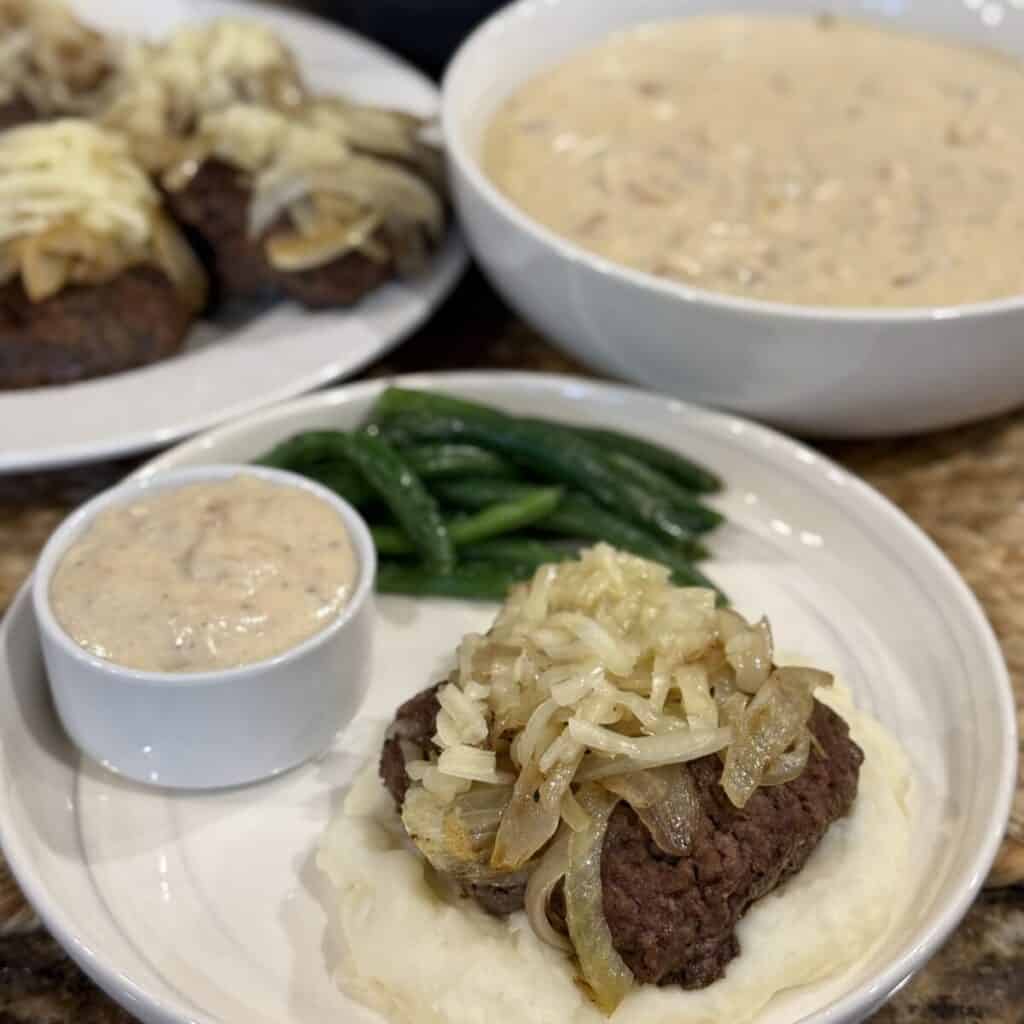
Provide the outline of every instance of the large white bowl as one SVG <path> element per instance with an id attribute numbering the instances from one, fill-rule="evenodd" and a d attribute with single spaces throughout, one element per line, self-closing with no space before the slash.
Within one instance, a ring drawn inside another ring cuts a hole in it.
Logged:
<path id="1" fill-rule="evenodd" d="M 808 435 L 863 436 L 915 432 L 963 422 L 1008 409 L 1024 400 L 1024 297 L 946 308 L 844 309 L 752 301 L 690 288 L 609 263 L 541 227 L 500 194 L 483 173 L 478 159 L 484 129 L 502 100 L 541 69 L 614 30 L 643 21 L 734 9 L 860 15 L 907 29 L 940 34 L 1024 56 L 1024 12 L 1017 3 L 985 3 L 960 0 L 634 0 L 520 0 L 488 20 L 462 46 L 448 69 L 443 86 L 443 123 L 456 202 L 472 250 L 497 289 L 522 316 L 577 358 L 597 369 L 681 397 L 736 410 Z"/>

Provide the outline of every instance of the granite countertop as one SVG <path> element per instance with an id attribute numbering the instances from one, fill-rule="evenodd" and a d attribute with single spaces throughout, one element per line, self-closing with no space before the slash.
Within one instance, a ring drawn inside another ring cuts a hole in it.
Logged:
<path id="1" fill-rule="evenodd" d="M 1018 722 L 1024 705 L 1024 410 L 978 425 L 911 440 L 818 446 L 871 482 L 906 510 L 948 553 L 978 595 L 1003 644 L 1018 696 Z M 993 1024 L 1024 1023 L 1024 792 L 1019 790 L 1009 834 L 987 888 L 944 948 L 874 1019 L 884 1022 L 939 1022 L 952 1020 Z M 0 864 L 0 1024 L 120 1024 L 133 1019 L 92 986 L 41 927 Z M 394 354 L 367 370 L 364 376 L 428 370 L 493 369 L 588 373 L 555 351 L 515 318 L 474 273 L 470 275 L 439 315 Z M 0 612 L 28 573 L 46 537 L 73 506 L 130 471 L 137 459 L 54 472 L 0 478 Z"/>

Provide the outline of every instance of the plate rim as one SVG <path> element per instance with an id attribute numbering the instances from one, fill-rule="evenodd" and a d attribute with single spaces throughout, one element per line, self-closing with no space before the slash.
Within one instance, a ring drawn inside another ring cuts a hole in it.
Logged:
<path id="1" fill-rule="evenodd" d="M 284 420 L 307 409 L 342 406 L 370 397 L 391 384 L 436 390 L 463 385 L 502 383 L 506 388 L 559 392 L 571 387 L 578 395 L 597 394 L 607 398 L 659 404 L 666 415 L 693 417 L 723 435 L 742 429 L 757 443 L 775 448 L 796 462 L 839 474 L 845 487 L 851 488 L 865 507 L 900 524 L 913 540 L 933 573 L 946 582 L 987 660 L 1000 710 L 1004 751 L 992 819 L 960 876 L 960 893 L 937 913 L 935 921 L 903 954 L 870 980 L 812 1015 L 817 1024 L 835 1024 L 856 1019 L 882 1003 L 936 953 L 973 904 L 996 857 L 1010 812 L 1017 772 L 1017 728 L 1013 687 L 1002 650 L 977 597 L 943 551 L 902 509 L 861 478 L 818 451 L 770 427 L 731 413 L 718 411 L 638 387 L 562 374 L 479 370 L 398 374 L 345 384 L 279 403 L 206 431 L 158 455 L 129 475 L 130 480 L 167 470 L 174 461 L 273 420 Z M 9 788 L 0 785 L 0 845 L 12 873 L 51 934 L 90 977 L 113 998 L 134 1012 L 145 1009 L 148 1019 L 175 1024 L 227 1024 L 221 1018 L 183 1011 L 121 974 L 83 941 L 63 909 L 49 900 L 15 829 L 10 828 Z M 20 611 L 30 595 L 31 577 L 19 589 L 0 625 L 0 648 L 6 641 L 13 613 Z"/>
<path id="2" fill-rule="evenodd" d="M 348 380 L 374 362 L 390 353 L 420 328 L 450 296 L 469 267 L 469 254 L 460 226 L 453 217 L 448 226 L 443 244 L 436 252 L 423 276 L 404 285 L 416 289 L 398 327 L 353 361 L 336 358 L 256 397 L 242 399 L 229 413 L 215 407 L 169 426 L 149 427 L 123 437 L 112 430 L 108 438 L 98 441 L 71 440 L 39 450 L 0 450 L 0 475 L 62 468 L 133 455 L 178 442 L 227 422 L 225 415 L 238 419 L 319 389 Z M 440 86 L 412 63 L 373 40 L 312 13 L 272 6 L 264 0 L 243 4 L 237 0 L 190 0 L 191 12 L 197 20 L 228 16 L 264 18 L 326 33 L 360 49 L 371 58 L 391 66 L 429 95 L 440 112 Z M 123 378 L 136 370 L 159 370 L 187 353 L 179 353 L 168 360 L 70 384 L 22 390 L 0 389 L 0 409 L 8 395 L 22 398 L 36 391 L 41 416 L 57 412 L 67 417 L 66 404 L 77 384 L 102 387 L 103 382 Z M 104 394 L 79 395 L 78 401 L 104 402 Z M 149 387 L 162 387 L 163 380 L 149 381 Z M 384 282 L 384 289 L 396 282 Z"/>

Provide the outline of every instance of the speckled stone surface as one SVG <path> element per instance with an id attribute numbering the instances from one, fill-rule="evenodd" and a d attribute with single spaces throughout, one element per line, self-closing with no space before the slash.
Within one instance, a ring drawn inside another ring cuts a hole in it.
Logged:
<path id="1" fill-rule="evenodd" d="M 918 439 L 862 444 L 820 445 L 828 453 L 868 479 L 908 512 L 948 553 L 978 595 L 999 636 L 1011 668 L 1018 697 L 1018 720 L 1024 713 L 1024 416 L 1023 412 L 982 424 Z M 1001 857 L 985 891 L 942 951 L 874 1018 L 887 1024 L 936 1024 L 948 1021 L 991 1024 L 1024 1024 L 1024 795 L 1021 789 Z M 0 865 L 0 1024 L 123 1024 L 133 1019 L 93 987 L 42 929 Z M 430 325 L 365 375 L 456 369 L 490 369 L 585 373 L 512 316 L 473 274 Z M 84 498 L 116 481 L 137 463 L 131 460 L 67 471 L 0 478 L 0 611 L 29 572 L 40 547 L 61 518 Z"/>

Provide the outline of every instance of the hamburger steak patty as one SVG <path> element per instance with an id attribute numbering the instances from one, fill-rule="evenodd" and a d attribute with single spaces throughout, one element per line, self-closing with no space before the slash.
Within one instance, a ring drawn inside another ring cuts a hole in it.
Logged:
<path id="1" fill-rule="evenodd" d="M 204 262 L 210 270 L 220 301 L 266 301 L 286 296 L 313 308 L 351 305 L 392 275 L 391 263 L 377 263 L 358 253 L 352 253 L 319 267 L 303 271 L 283 272 L 275 269 L 265 258 L 262 241 L 250 239 L 247 229 L 250 194 L 239 171 L 223 161 L 207 160 L 183 189 L 168 192 L 167 202 L 175 217 L 187 230 Z"/>
<path id="2" fill-rule="evenodd" d="M 639 982 L 701 989 L 718 979 L 740 950 L 734 927 L 752 903 L 799 871 L 833 822 L 849 813 L 857 793 L 862 751 L 850 738 L 846 722 L 826 706 L 816 701 L 810 727 L 823 752 L 812 750 L 805 772 L 787 785 L 759 788 L 742 810 L 733 806 L 719 784 L 723 764 L 716 754 L 689 763 L 700 796 L 703 811 L 692 853 L 679 859 L 660 851 L 631 807 L 621 802 L 611 816 L 602 851 L 603 909 L 617 950 Z M 434 686 L 401 705 L 383 746 L 380 767 L 382 780 L 400 808 L 409 784 L 402 746 L 422 757 L 429 750 L 439 707 Z M 491 913 L 504 915 L 523 908 L 525 885 L 503 888 L 472 886 L 465 891 Z M 566 932 L 561 886 L 554 892 L 548 912 L 553 926 Z"/>
<path id="3" fill-rule="evenodd" d="M 25 388 L 68 383 L 109 374 L 155 362 L 179 351 L 193 318 L 168 277 L 153 266 L 135 266 L 101 285 L 68 286 L 49 299 L 34 303 L 28 298 L 18 277 L 0 287 L 0 388 Z"/>

